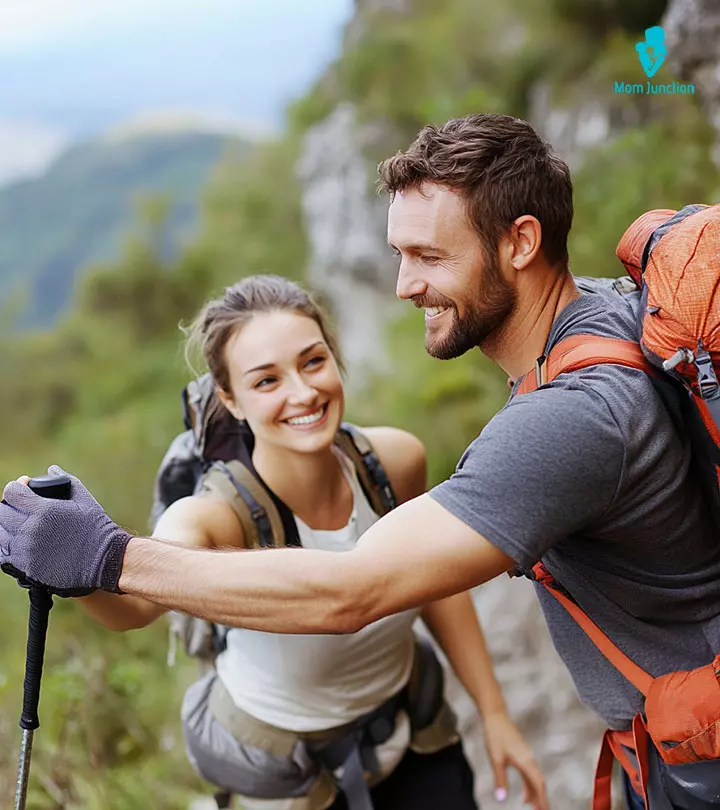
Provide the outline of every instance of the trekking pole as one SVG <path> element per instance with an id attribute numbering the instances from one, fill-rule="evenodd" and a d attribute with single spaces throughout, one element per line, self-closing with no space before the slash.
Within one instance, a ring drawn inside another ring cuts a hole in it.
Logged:
<path id="1" fill-rule="evenodd" d="M 20 579 L 20 585 L 29 590 L 30 608 L 29 618 L 22 713 L 19 725 L 23 731 L 18 768 L 14 810 L 25 810 L 34 731 L 39 727 L 38 708 L 49 614 L 53 604 L 51 592 L 43 586 Z M 32 490 L 43 497 L 65 499 L 70 499 L 71 487 L 70 477 L 63 475 L 49 475 L 31 479 L 28 484 Z"/>

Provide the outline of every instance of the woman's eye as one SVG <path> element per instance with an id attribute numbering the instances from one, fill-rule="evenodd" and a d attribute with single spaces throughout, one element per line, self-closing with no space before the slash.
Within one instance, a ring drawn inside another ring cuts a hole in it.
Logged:
<path id="1" fill-rule="evenodd" d="M 316 367 L 322 364 L 325 360 L 325 356 L 317 356 L 310 359 L 306 364 L 306 366 L 311 366 Z"/>
<path id="2" fill-rule="evenodd" d="M 258 388 L 267 387 L 267 385 L 272 384 L 276 379 L 271 377 L 267 377 L 262 379 L 255 383 L 254 388 Z"/>

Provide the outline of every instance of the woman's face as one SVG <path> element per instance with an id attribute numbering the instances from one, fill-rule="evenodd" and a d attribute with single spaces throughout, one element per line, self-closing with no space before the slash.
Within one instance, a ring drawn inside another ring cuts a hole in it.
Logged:
<path id="1" fill-rule="evenodd" d="M 310 453 L 326 449 L 333 441 L 344 412 L 344 391 L 339 369 L 317 323 L 310 318 L 292 311 L 258 313 L 230 339 L 225 349 L 230 379 L 231 396 L 219 391 L 221 400 L 238 419 L 246 419 L 258 443 L 265 442 L 303 453 Z"/>

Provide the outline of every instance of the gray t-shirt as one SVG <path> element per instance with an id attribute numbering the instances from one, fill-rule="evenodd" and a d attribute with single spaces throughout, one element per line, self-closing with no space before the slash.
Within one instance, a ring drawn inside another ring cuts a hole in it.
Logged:
<path id="1" fill-rule="evenodd" d="M 720 647 L 720 544 L 690 465 L 688 446 L 647 374 L 621 366 L 599 365 L 558 377 L 544 388 L 511 399 L 465 451 L 453 476 L 430 492 L 433 498 L 527 570 L 540 559 L 566 590 L 627 655 L 653 676 L 709 664 Z M 561 606 L 542 586 L 535 586 L 557 651 L 573 676 L 580 698 L 614 729 L 628 729 L 630 718 L 642 708 L 642 697 L 599 652 Z M 547 349 L 573 333 L 632 339 L 637 331 L 629 308 L 597 294 L 586 294 L 563 309 L 551 329 Z"/>

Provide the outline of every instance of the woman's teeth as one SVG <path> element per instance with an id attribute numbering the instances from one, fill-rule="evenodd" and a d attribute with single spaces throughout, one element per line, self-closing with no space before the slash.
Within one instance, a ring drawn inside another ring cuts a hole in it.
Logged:
<path id="1" fill-rule="evenodd" d="M 298 417 L 290 418 L 285 421 L 292 425 L 305 425 L 314 423 L 321 419 L 324 414 L 325 406 L 323 406 L 316 411 L 310 414 Z"/>

